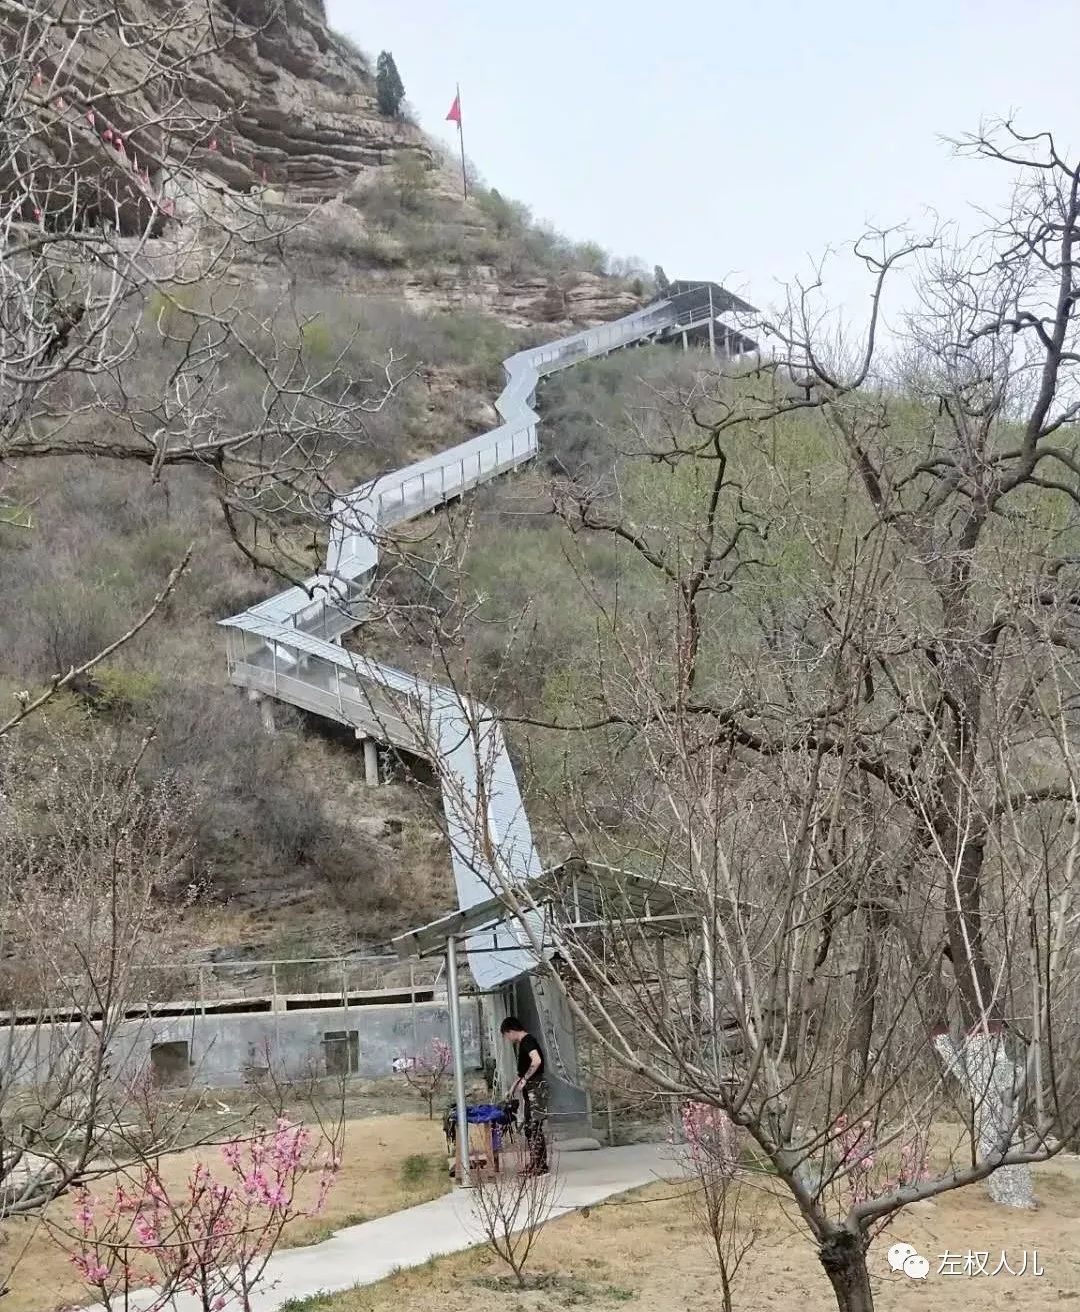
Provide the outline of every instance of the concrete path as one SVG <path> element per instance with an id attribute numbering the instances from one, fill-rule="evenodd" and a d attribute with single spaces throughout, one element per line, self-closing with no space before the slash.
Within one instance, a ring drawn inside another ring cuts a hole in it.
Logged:
<path id="1" fill-rule="evenodd" d="M 377 1282 L 400 1269 L 418 1266 L 432 1258 L 466 1250 L 482 1241 L 466 1191 L 456 1191 L 429 1202 L 339 1231 L 328 1240 L 306 1247 L 282 1250 L 272 1257 L 258 1292 L 252 1296 L 251 1312 L 276 1312 L 288 1299 L 303 1299 L 321 1292 L 334 1293 Z M 558 1217 L 674 1173 L 669 1151 L 664 1145 L 638 1145 L 565 1154 L 560 1158 L 556 1197 L 550 1216 Z M 178 1312 L 199 1312 L 199 1304 L 193 1297 L 181 1296 L 168 1306 Z M 148 1307 L 153 1301 L 153 1291 L 131 1297 L 131 1312 Z M 101 1312 L 99 1305 L 84 1312 Z"/>

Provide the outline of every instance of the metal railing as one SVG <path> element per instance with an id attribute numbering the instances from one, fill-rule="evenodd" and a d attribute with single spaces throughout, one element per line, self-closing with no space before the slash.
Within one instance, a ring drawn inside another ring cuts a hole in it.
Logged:
<path id="1" fill-rule="evenodd" d="M 362 600 L 379 558 L 379 539 L 388 527 L 405 522 L 531 459 L 536 454 L 538 417 L 532 404 L 540 378 L 593 357 L 689 327 L 684 306 L 662 301 L 619 319 L 513 355 L 503 362 L 508 382 L 494 404 L 504 424 L 435 455 L 359 486 L 335 501 L 326 573 L 221 623 L 226 627 L 230 680 L 258 695 L 269 695 L 351 726 L 358 732 L 432 759 L 440 779 L 460 909 L 486 900 L 501 881 L 484 854 L 489 845 L 498 852 L 503 878 L 526 879 L 541 871 L 514 771 L 495 715 L 485 706 L 461 707 L 454 692 L 383 665 L 349 654 L 334 640 L 364 620 Z M 488 946 L 469 955 L 476 985 L 491 989 L 529 968 L 532 956 L 523 949 L 493 952 Z M 487 798 L 487 815 L 477 819 L 478 798 Z M 485 843 L 476 832 L 479 823 L 488 828 Z"/>
<path id="2" fill-rule="evenodd" d="M 271 1011 L 285 1010 L 288 1003 L 308 999 L 348 999 L 360 994 L 373 1000 L 386 996 L 414 997 L 418 994 L 430 995 L 437 982 L 439 963 L 425 960 L 403 962 L 387 956 L 346 956 L 299 959 L 242 959 L 214 962 L 170 963 L 144 967 L 147 1003 L 192 1006 L 198 1009 L 219 1005 L 268 1004 Z"/>

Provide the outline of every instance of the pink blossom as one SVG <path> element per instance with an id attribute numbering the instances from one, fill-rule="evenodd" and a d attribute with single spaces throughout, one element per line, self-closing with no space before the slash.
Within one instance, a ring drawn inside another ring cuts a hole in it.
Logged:
<path id="1" fill-rule="evenodd" d="M 77 1204 L 72 1218 L 84 1235 L 92 1228 L 94 1221 L 94 1211 L 89 1193 L 82 1191 L 76 1198 Z"/>
<path id="2" fill-rule="evenodd" d="M 140 1243 L 147 1247 L 158 1243 L 158 1235 L 155 1225 L 145 1217 L 140 1216 L 135 1225 L 135 1231 Z"/>
<path id="3" fill-rule="evenodd" d="M 112 1295 L 149 1285 L 198 1297 L 200 1305 L 223 1312 L 240 1270 L 248 1280 L 257 1280 L 266 1257 L 272 1250 L 285 1223 L 308 1212 L 294 1201 L 298 1184 L 306 1175 L 317 1174 L 317 1195 L 312 1212 L 322 1207 L 333 1176 L 326 1163 L 336 1163 L 336 1155 L 315 1143 L 306 1127 L 279 1120 L 272 1130 L 258 1130 L 248 1139 L 222 1145 L 224 1178 L 217 1177 L 206 1162 L 196 1161 L 184 1185 L 170 1194 L 152 1168 L 114 1188 L 107 1199 L 95 1199 L 84 1190 L 76 1199 L 75 1220 L 84 1240 L 70 1258 L 86 1282 Z M 164 1312 L 165 1302 L 154 1302 L 151 1312 Z"/>
<path id="4" fill-rule="evenodd" d="M 71 1255 L 71 1260 L 86 1282 L 90 1284 L 103 1284 L 108 1278 L 110 1273 L 108 1268 L 102 1265 L 96 1257 L 88 1253 L 76 1253 Z"/>

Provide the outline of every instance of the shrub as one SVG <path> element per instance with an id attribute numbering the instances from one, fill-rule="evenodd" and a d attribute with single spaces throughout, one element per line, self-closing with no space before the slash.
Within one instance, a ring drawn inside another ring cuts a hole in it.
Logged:
<path id="1" fill-rule="evenodd" d="M 423 212 L 430 197 L 432 189 L 432 173 L 426 162 L 414 155 L 404 155 L 397 158 L 392 167 L 392 184 L 401 208 L 407 212 Z"/>
<path id="2" fill-rule="evenodd" d="M 529 208 L 522 203 L 505 198 L 495 189 L 482 189 L 474 194 L 474 203 L 495 225 L 496 233 L 504 237 L 523 230 L 532 222 Z"/>
<path id="3" fill-rule="evenodd" d="M 97 689 L 96 700 L 99 706 L 108 711 L 130 713 L 145 710 L 161 688 L 160 678 L 153 672 L 117 666 L 95 669 L 94 680 Z"/>

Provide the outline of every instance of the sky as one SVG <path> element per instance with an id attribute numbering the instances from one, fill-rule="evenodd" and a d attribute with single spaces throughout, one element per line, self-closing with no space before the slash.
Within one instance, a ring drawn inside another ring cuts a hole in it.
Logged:
<path id="1" fill-rule="evenodd" d="M 833 250 L 827 270 L 830 303 L 857 320 L 867 304 L 867 283 L 843 250 L 869 224 L 928 227 L 942 219 L 972 232 L 981 208 L 1003 204 L 1010 183 L 1004 166 L 958 159 L 944 138 L 975 130 L 983 118 L 1014 114 L 1025 129 L 1051 128 L 1064 140 L 1080 140 L 1077 51 L 1080 46 L 1080 3 L 1073 0 L 742 0 L 396 0 L 327 0 L 328 20 L 371 55 L 391 50 L 422 128 L 456 149 L 456 129 L 444 118 L 460 82 L 466 151 L 483 178 L 574 239 L 594 239 L 613 253 L 663 265 L 669 277 L 721 280 L 759 307 L 775 304 L 784 285 Z"/>

